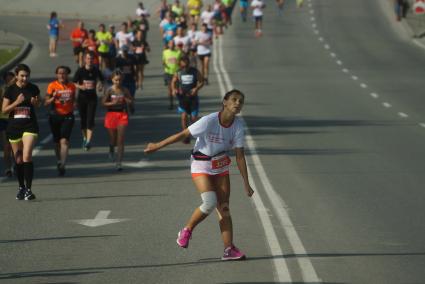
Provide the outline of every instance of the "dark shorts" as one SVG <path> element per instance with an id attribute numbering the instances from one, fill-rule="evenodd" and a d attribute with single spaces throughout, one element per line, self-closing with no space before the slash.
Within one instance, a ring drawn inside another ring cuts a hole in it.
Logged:
<path id="1" fill-rule="evenodd" d="M 55 143 L 59 143 L 60 140 L 63 139 L 69 140 L 71 135 L 74 124 L 75 119 L 73 114 L 67 115 L 61 115 L 51 114 L 49 117 L 49 122 L 54 141 Z"/>
<path id="2" fill-rule="evenodd" d="M 175 75 L 171 74 L 165 73 L 164 76 L 164 82 L 165 86 L 167 86 L 171 83 L 174 76 Z"/>
<path id="3" fill-rule="evenodd" d="M 99 52 L 99 56 L 105 59 L 108 59 L 110 57 L 110 53 L 108 52 Z"/>
<path id="4" fill-rule="evenodd" d="M 211 53 L 207 54 L 201 55 L 198 55 L 198 56 L 200 60 L 204 60 L 205 57 L 211 57 Z"/>
<path id="5" fill-rule="evenodd" d="M 35 136 L 38 135 L 39 130 L 38 127 L 29 127 L 31 128 L 22 129 L 18 129 L 14 128 L 10 129 L 7 129 L 7 137 L 11 143 L 13 141 L 19 142 L 25 134 L 34 134 Z"/>
<path id="6" fill-rule="evenodd" d="M 130 94 L 133 98 L 135 97 L 136 87 L 136 82 L 134 81 L 124 81 L 122 84 L 124 87 L 128 89 Z"/>
<path id="7" fill-rule="evenodd" d="M 197 96 L 193 96 L 179 95 L 177 96 L 179 104 L 179 105 L 177 109 L 178 113 L 185 113 L 193 117 L 198 116 L 199 112 L 199 97 Z"/>
<path id="8" fill-rule="evenodd" d="M 8 119 L 0 119 L 0 132 L 5 131 L 7 128 L 8 123 Z"/>
<path id="9" fill-rule="evenodd" d="M 255 22 L 259 22 L 263 20 L 261 19 L 264 17 L 260 16 L 256 16 L 255 18 L 254 16 Z"/>
<path id="10" fill-rule="evenodd" d="M 84 50 L 82 46 L 77 46 L 79 47 L 74 47 L 73 50 L 74 55 L 79 55 L 79 54 L 84 52 Z"/>
<path id="11" fill-rule="evenodd" d="M 149 61 L 148 61 L 145 53 L 141 53 L 143 54 L 135 54 L 134 56 L 136 64 L 140 65 L 144 65 L 149 63 Z"/>

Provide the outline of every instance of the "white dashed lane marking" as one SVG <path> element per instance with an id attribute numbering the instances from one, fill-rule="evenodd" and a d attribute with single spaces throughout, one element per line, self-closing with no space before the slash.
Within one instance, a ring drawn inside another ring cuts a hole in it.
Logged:
<path id="1" fill-rule="evenodd" d="M 315 34 L 319 34 L 319 32 L 316 28 L 318 24 L 315 23 L 316 19 L 313 15 L 310 19 L 313 23 L 312 22 L 312 27 Z M 403 112 L 398 112 L 398 116 L 402 118 L 406 118 L 410 116 L 409 115 Z M 377 99 L 379 98 L 379 94 L 373 92 L 369 94 L 372 98 Z M 386 108 L 391 108 L 392 106 L 391 104 L 387 102 L 383 102 L 382 105 Z M 310 9 L 310 14 L 314 14 L 314 10 L 310 7 L 312 7 L 311 0 L 308 0 L 309 2 L 308 6 L 312 9 Z M 361 82 L 360 87 L 364 89 L 368 88 L 368 86 L 366 83 L 362 83 Z M 357 76 L 353 75 L 351 77 L 353 81 L 358 81 L 359 79 Z M 324 45 L 324 49 L 328 50 L 330 49 L 330 45 L 326 43 Z M 342 72 L 347 74 L 350 71 L 346 68 L 341 69 Z M 331 52 L 330 55 L 333 58 L 337 58 L 337 55 L 333 52 Z M 323 37 L 318 37 L 319 42 L 325 42 L 325 41 Z M 337 60 L 336 63 L 341 66 L 344 63 L 340 60 Z M 425 123 L 419 123 L 418 125 L 421 127 L 425 128 Z"/>

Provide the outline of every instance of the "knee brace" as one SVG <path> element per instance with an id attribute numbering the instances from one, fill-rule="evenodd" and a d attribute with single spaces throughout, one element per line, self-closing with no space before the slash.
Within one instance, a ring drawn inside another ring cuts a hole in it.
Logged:
<path id="1" fill-rule="evenodd" d="M 216 208 L 217 204 L 217 200 L 216 193 L 212 191 L 208 191 L 208 192 L 201 193 L 201 197 L 202 201 L 203 202 L 199 208 L 204 214 L 208 215 Z"/>

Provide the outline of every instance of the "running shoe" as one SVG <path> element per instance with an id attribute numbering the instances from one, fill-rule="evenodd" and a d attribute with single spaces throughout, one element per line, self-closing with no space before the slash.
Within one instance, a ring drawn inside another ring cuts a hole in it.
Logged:
<path id="1" fill-rule="evenodd" d="M 60 176 L 64 176 L 66 171 L 65 168 L 65 166 L 61 164 L 60 164 L 58 168 L 58 175 Z"/>
<path id="2" fill-rule="evenodd" d="M 25 190 L 26 192 L 25 188 L 21 187 L 19 187 L 18 192 L 16 198 L 18 200 L 23 200 L 25 197 Z"/>
<path id="3" fill-rule="evenodd" d="M 116 148 L 112 145 L 109 145 L 109 149 L 108 158 L 111 162 L 114 162 L 115 160 L 115 149 L 113 148 Z"/>
<path id="4" fill-rule="evenodd" d="M 82 145 L 83 150 L 86 146 L 87 142 L 86 138 L 83 138 Z"/>
<path id="5" fill-rule="evenodd" d="M 189 241 L 191 238 L 192 233 L 190 229 L 186 228 L 184 228 L 180 231 L 179 231 L 177 240 L 176 241 L 179 246 L 183 248 L 187 248 L 189 244 Z"/>
<path id="6" fill-rule="evenodd" d="M 32 193 L 31 189 L 26 189 L 24 196 L 24 199 L 27 200 L 34 200 L 36 198 L 35 194 Z"/>
<path id="7" fill-rule="evenodd" d="M 245 254 L 238 249 L 238 248 L 233 245 L 228 247 L 224 250 L 224 254 L 222 258 L 220 258 L 224 261 L 233 260 L 242 260 L 246 258 Z"/>
<path id="8" fill-rule="evenodd" d="M 122 171 L 123 170 L 122 165 L 121 163 L 117 163 L 116 166 L 116 170 L 118 171 Z"/>
<path id="9" fill-rule="evenodd" d="M 90 150 L 92 146 L 91 147 L 91 142 L 89 141 L 88 140 L 85 144 L 84 149 L 85 151 L 89 151 Z"/>

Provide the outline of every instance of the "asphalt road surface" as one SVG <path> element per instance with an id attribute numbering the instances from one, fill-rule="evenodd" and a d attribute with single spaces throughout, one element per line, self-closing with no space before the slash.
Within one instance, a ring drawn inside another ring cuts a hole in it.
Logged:
<path id="1" fill-rule="evenodd" d="M 153 20 L 149 40 L 152 47 L 144 89 L 137 93 L 136 114 L 131 117 L 127 135 L 124 171 L 118 174 L 107 158 L 107 136 L 102 122 L 104 111 L 99 107 L 93 147 L 89 152 L 82 151 L 78 122 L 74 128 L 67 174 L 62 178 L 57 177 L 51 142 L 41 143 L 49 134 L 44 108 L 38 112 L 41 127 L 39 150 L 35 158 L 35 179 L 33 188 L 38 198 L 33 202 L 15 201 L 16 181 L 3 180 L 0 184 L 0 283 L 357 283 L 425 283 L 425 226 L 423 209 L 425 202 L 425 111 L 423 68 L 425 61 L 425 51 L 401 35 L 389 20 L 383 1 L 357 0 L 306 0 L 302 9 L 297 9 L 292 1 L 288 1 L 282 16 L 278 15 L 273 2 L 268 3 L 264 19 L 264 37 L 255 40 L 252 21 L 242 24 L 235 9 L 234 23 L 215 44 L 209 85 L 201 91 L 201 113 L 206 114 L 219 109 L 222 91 L 235 87 L 245 92 L 247 100 L 242 114 L 248 129 L 247 141 L 251 179 L 256 190 L 255 199 L 246 198 L 236 167 L 231 170 L 232 189 L 231 208 L 235 230 L 235 242 L 248 256 L 247 261 L 224 263 L 220 261 L 222 249 L 216 217 L 211 216 L 197 228 L 187 250 L 180 249 L 175 242 L 177 232 L 200 201 L 191 182 L 188 162 L 190 145 L 176 144 L 150 156 L 143 155 L 143 146 L 179 130 L 178 115 L 168 109 L 160 62 L 160 43 L 157 21 Z M 43 91 L 54 76 L 54 68 L 60 64 L 68 64 L 75 70 L 69 42 L 64 39 L 60 42 L 58 58 L 49 59 L 47 50 L 46 17 L 27 16 L 0 16 L 0 27 L 19 34 L 33 42 L 34 49 L 25 61 L 32 67 L 32 79 Z M 119 219 L 116 223 L 95 227 L 81 225 L 77 221 L 96 218 Z M 102 19 L 93 18 L 87 21 L 88 27 L 95 27 Z M 75 19 L 65 19 L 71 26 Z"/>

